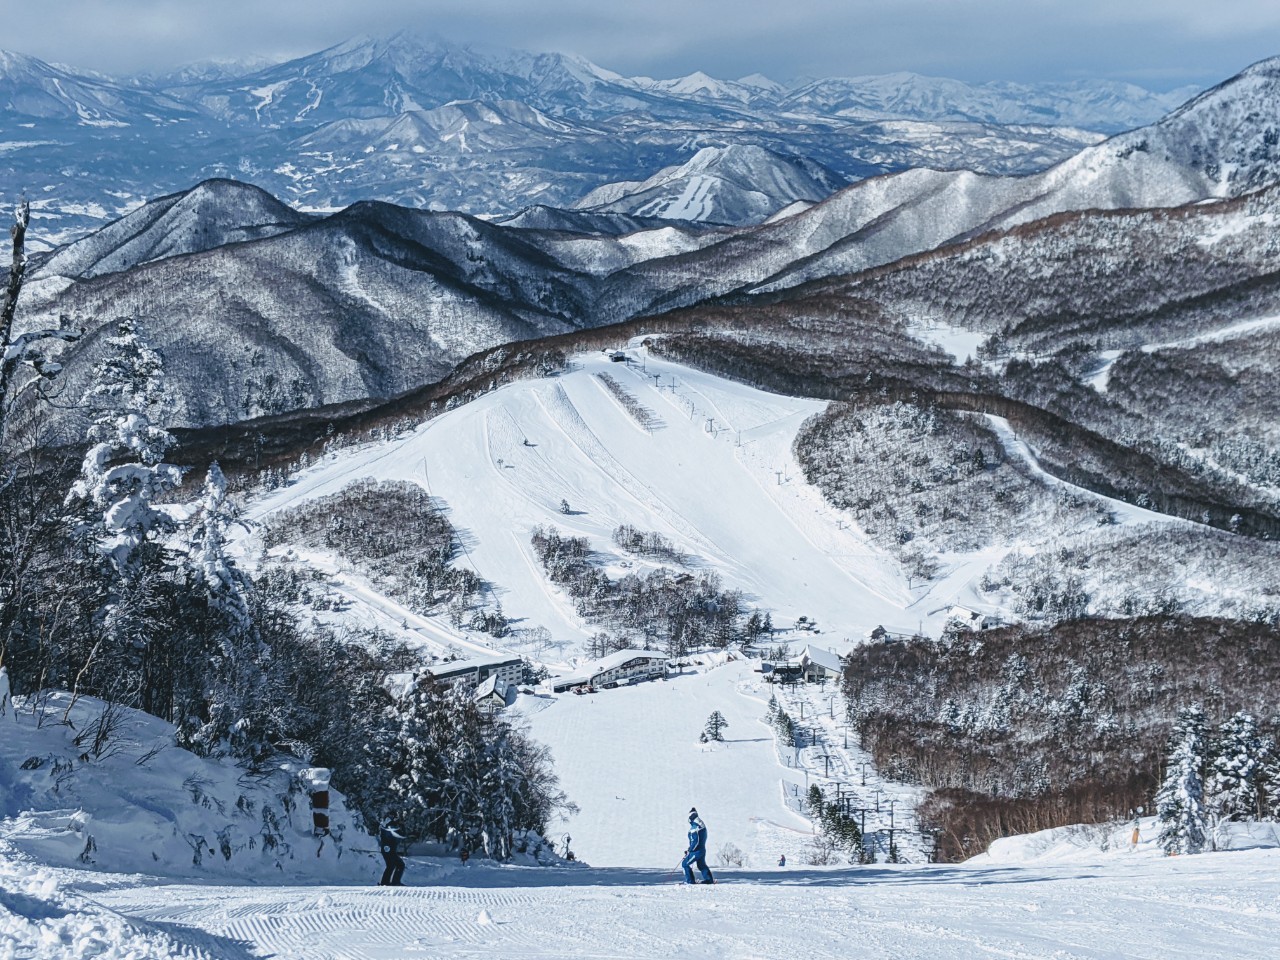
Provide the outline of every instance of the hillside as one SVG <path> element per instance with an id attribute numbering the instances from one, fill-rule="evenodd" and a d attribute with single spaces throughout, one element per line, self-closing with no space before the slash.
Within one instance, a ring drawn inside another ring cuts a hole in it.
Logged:
<path id="1" fill-rule="evenodd" d="M 897 632 L 939 632 L 953 603 L 1012 619 L 1048 616 L 1061 585 L 1035 562 L 1046 544 L 1065 549 L 1062 574 L 1078 577 L 1080 610 L 1115 616 L 1170 602 L 1194 616 L 1269 616 L 1271 543 L 1235 537 L 1095 493 L 1045 473 L 1034 451 L 1007 420 L 926 414 L 903 404 L 858 409 L 766 393 L 632 348 L 627 365 L 598 354 L 578 356 L 560 376 L 518 380 L 382 440 L 337 450 L 293 476 L 288 484 L 252 501 L 247 517 L 267 523 L 276 512 L 338 493 L 363 478 L 410 482 L 439 500 L 468 545 L 457 561 L 487 584 L 479 601 L 487 609 L 501 608 L 512 629 L 504 639 L 459 630 L 442 609 L 413 611 L 383 598 L 368 612 L 368 622 L 447 654 L 449 635 L 562 664 L 581 654 L 594 633 L 630 630 L 625 620 L 600 619 L 541 566 L 531 538 L 537 527 L 584 539 L 589 565 L 615 579 L 660 568 L 663 562 L 630 555 L 612 537 L 620 523 L 661 535 L 682 557 L 675 572 L 713 572 L 740 594 L 744 612 L 769 610 L 779 630 L 805 617 L 822 632 L 799 635 L 843 651 L 881 624 Z M 355 570 L 338 578 L 336 589 L 361 611 L 369 607 L 370 586 Z M 953 465 L 981 449 L 985 465 L 958 476 Z M 1156 567 L 1135 558 L 1178 544 Z M 842 448 L 842 431 L 864 431 L 866 440 Z M 326 574 L 343 569 L 331 556 L 320 564 Z M 1148 577 L 1122 571 L 1131 563 L 1152 571 Z"/>
<path id="2" fill-rule="evenodd" d="M 918 614 L 905 612 L 912 599 L 892 570 L 883 568 L 883 554 L 841 524 L 813 490 L 802 484 L 789 446 L 802 420 L 821 409 L 821 403 L 766 394 L 676 365 L 654 363 L 649 371 L 588 354 L 564 377 L 515 383 L 432 420 L 398 441 L 341 452 L 251 506 L 249 518 L 261 520 L 280 508 L 335 492 L 363 476 L 417 482 L 448 506 L 451 521 L 471 537 L 465 562 L 491 585 L 506 614 L 524 628 L 544 627 L 573 650 L 592 630 L 574 615 L 572 603 L 539 570 L 529 539 L 535 526 L 552 525 L 566 534 L 586 537 L 615 570 L 623 560 L 610 538 L 621 522 L 664 535 L 703 566 L 716 570 L 752 604 L 770 608 L 779 622 L 810 615 L 837 644 L 882 623 L 914 627 Z M 651 431 L 638 424 L 600 379 L 601 373 L 616 378 L 654 418 Z"/>

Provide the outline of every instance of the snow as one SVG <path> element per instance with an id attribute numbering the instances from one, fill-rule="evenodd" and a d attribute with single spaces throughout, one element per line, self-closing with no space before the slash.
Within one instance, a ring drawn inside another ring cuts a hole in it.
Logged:
<path id="1" fill-rule="evenodd" d="M 914 325 L 909 329 L 912 335 L 926 343 L 935 345 L 954 358 L 957 364 L 963 364 L 966 360 L 978 358 L 978 348 L 986 338 L 986 334 L 980 332 L 953 326 L 937 321 Z"/>
<path id="2" fill-rule="evenodd" d="M 260 101 L 253 106 L 256 119 L 261 120 L 261 111 L 272 104 L 277 94 L 289 86 L 292 80 L 285 80 L 255 88 L 251 88 L 246 91 Z"/>
<path id="3" fill-rule="evenodd" d="M 675 220 L 701 220 L 707 216 L 709 209 L 709 197 L 718 182 L 715 178 L 703 175 L 689 177 L 682 189 L 681 194 L 673 200 L 664 199 L 651 206 L 642 207 L 636 212 L 641 216 L 659 216 Z"/>
<path id="4" fill-rule="evenodd" d="M 43 926 L 79 922 L 86 913 L 124 940 L 110 942 L 103 953 L 42 950 L 0 909 L 0 950 L 6 933 L 16 932 L 17 956 L 167 956 L 161 951 L 126 953 L 144 936 L 173 938 L 186 956 L 241 958 L 266 955 L 302 960 L 411 957 L 452 958 L 683 958 L 690 960 L 823 960 L 855 956 L 869 960 L 969 960 L 982 957 L 1195 960 L 1211 957 L 1272 958 L 1280 931 L 1276 851 L 1256 851 L 1177 858 L 1115 857 L 1103 864 L 984 865 L 720 870 L 716 888 L 673 885 L 662 870 L 493 868 L 479 865 L 427 871 L 411 859 L 407 881 L 429 884 L 390 890 L 375 887 L 163 885 L 139 876 L 77 887 L 76 876 L 50 870 L 47 882 L 63 885 L 44 897 L 42 888 L 15 900 L 21 913 L 40 915 L 70 887 L 79 911 L 38 921 Z M 5 881 L 16 868 L 0 866 Z"/>
<path id="5" fill-rule="evenodd" d="M 229 759 L 201 758 L 175 745 L 173 726 L 157 718 L 120 706 L 113 734 L 96 750 L 94 734 L 106 704 L 94 698 L 55 693 L 35 701 L 20 699 L 0 723 L 0 845 L 49 865 L 119 871 L 145 871 L 170 877 L 235 879 L 253 881 L 346 881 L 371 875 L 375 842 L 354 822 L 339 793 L 330 798 L 330 837 L 314 837 L 310 809 L 300 778 L 308 764 L 285 760 L 253 777 Z"/>
<path id="6" fill-rule="evenodd" d="M 829 684 L 777 688 L 778 700 L 804 731 L 798 749 L 780 749 L 764 719 L 770 692 L 752 662 L 721 653 L 692 657 L 679 675 L 581 696 L 520 695 L 510 709 L 551 749 L 562 785 L 581 810 L 549 831 L 558 844 L 569 834 L 580 864 L 540 867 L 411 857 L 405 889 L 377 888 L 373 844 L 332 794 L 330 818 L 340 837 L 314 838 L 304 792 L 284 806 L 280 797 L 324 775 L 299 761 L 258 780 L 226 761 L 199 758 L 175 747 L 170 725 L 129 711 L 112 750 L 89 760 L 73 739 L 101 714 L 100 702 L 55 694 L 40 725 L 26 700 L 0 715 L 0 957 L 381 957 L 710 958 L 1125 958 L 1272 957 L 1280 930 L 1280 840 L 1273 825 L 1227 825 L 1215 839 L 1228 852 L 1166 859 L 1155 849 L 1153 821 L 1140 822 L 1138 846 L 1130 844 L 1131 825 L 1068 828 L 1004 840 L 967 864 L 931 866 L 914 812 L 921 790 L 884 779 L 847 733 L 839 693 Z M 633 342 L 627 365 L 590 355 L 561 377 L 509 384 L 393 440 L 334 453 L 247 508 L 257 520 L 368 476 L 415 481 L 443 499 L 468 545 L 464 560 L 490 581 L 519 627 L 546 624 L 558 640 L 581 641 L 589 631 L 536 567 L 527 538 L 533 524 L 553 523 L 608 555 L 618 522 L 658 531 L 775 613 L 775 644 L 845 650 L 875 625 L 937 628 L 954 603 L 980 610 L 971 583 L 1000 551 L 967 555 L 926 593 L 907 591 L 894 564 L 803 482 L 790 450 L 799 424 L 823 404 L 768 394 L 651 358 Z M 852 796 L 878 844 L 892 825 L 907 865 L 807 865 L 813 832 L 800 799 L 811 784 Z M 461 636 L 442 619 L 414 616 L 328 554 L 307 551 L 294 558 L 325 570 L 357 616 L 415 637 L 426 649 L 490 652 L 489 637 Z M 675 883 L 689 806 L 696 806 L 710 828 L 709 860 L 720 885 L 688 888 Z M 282 845 L 269 853 L 250 842 L 261 820 L 237 814 L 239 798 L 280 808 Z M 651 433 L 638 428 L 594 374 L 607 371 L 663 420 Z M 988 418 L 1010 452 L 1041 475 L 1034 453 L 998 418 Z M 728 720 L 725 743 L 698 742 L 713 709 Z M 1113 502 L 1119 522 L 1179 522 Z M 785 628 L 802 614 L 818 622 L 821 635 Z M 741 850 L 742 866 L 721 862 L 726 843 Z"/>
<path id="7" fill-rule="evenodd" d="M 1041 467 L 1034 453 L 1026 442 L 1017 437 L 1006 419 L 988 414 L 985 418 L 1009 454 L 1025 463 L 1034 476 L 1049 485 L 1069 490 L 1095 499 L 1105 504 L 1111 512 L 1117 525 L 1159 523 L 1186 524 L 1191 522 L 1166 514 L 1156 512 L 1128 502 L 1094 493 L 1051 475 Z"/>
<path id="8" fill-rule="evenodd" d="M 570 826 L 573 849 L 596 857 L 592 866 L 533 867 L 410 857 L 405 889 L 373 887 L 373 857 L 352 849 L 347 861 L 289 861 L 287 870 L 205 871 L 166 856 L 149 862 L 135 836 L 168 815 L 217 817 L 185 797 L 174 748 L 151 763 L 164 777 L 135 762 L 134 747 L 102 762 L 102 775 L 67 780 L 62 798 L 104 823 L 106 806 L 121 804 L 135 832 L 133 845 L 98 847 L 98 865 L 117 872 L 81 869 L 21 816 L 0 822 L 0 957 L 201 958 L 479 958 L 763 958 L 788 960 L 1004 957 L 1181 960 L 1206 957 L 1271 958 L 1280 929 L 1280 855 L 1273 826 L 1232 824 L 1224 844 L 1236 851 L 1166 859 L 1154 847 L 1154 822 L 1143 820 L 1137 849 L 1128 844 L 1131 826 L 1070 828 L 1003 840 L 969 863 L 815 867 L 803 862 L 808 823 L 782 806 L 779 773 L 800 784 L 800 770 L 782 767 L 763 722 L 764 696 L 746 662 L 708 663 L 684 676 L 585 697 L 519 699 L 536 733 L 553 742 L 562 776 L 583 810 Z M 675 864 L 685 845 L 685 811 L 694 803 L 708 823 L 716 889 L 676 884 Z M 0 760 L 65 744 L 69 729 L 54 722 L 38 728 L 28 716 L 1 718 Z M 793 718 L 807 702 L 805 724 L 831 734 L 837 723 L 821 709 L 831 691 L 804 685 L 779 692 Z M 713 708 L 729 719 L 726 744 L 700 745 L 695 736 Z M 165 730 L 160 721 L 132 714 L 129 743 Z M 715 854 L 730 839 L 748 855 L 742 867 L 722 865 Z M 886 803 L 906 789 L 883 783 Z M 0 786 L 18 782 L 6 766 Z M 37 772 L 22 772 L 24 786 L 34 783 Z"/>
<path id="9" fill-rule="evenodd" d="M 1068 863 L 1106 863 L 1121 858 L 1157 858 L 1165 856 L 1157 842 L 1160 828 L 1156 818 L 1149 816 L 1124 824 L 1077 825 L 1050 829 L 1031 834 L 1003 838 L 992 843 L 988 851 L 967 862 L 974 866 Z M 1227 822 L 1219 824 L 1213 836 L 1214 848 L 1219 851 L 1276 850 L 1280 847 L 1280 823 Z"/>
<path id="10" fill-rule="evenodd" d="M 593 632 L 575 616 L 571 600 L 547 581 L 528 542 L 535 525 L 553 525 L 570 535 L 587 537 L 602 556 L 614 555 L 611 533 L 620 522 L 661 533 L 683 551 L 720 572 L 727 586 L 743 589 L 750 604 L 770 609 L 779 623 L 806 615 L 818 621 L 824 644 L 843 649 L 877 625 L 914 630 L 922 621 L 895 563 L 804 482 L 790 446 L 802 421 L 825 406 L 823 402 L 773 395 L 649 357 L 643 370 L 595 355 L 576 360 L 577 369 L 559 378 L 512 383 L 436 418 L 401 439 L 340 452 L 299 474 L 289 485 L 248 505 L 248 519 L 261 520 L 277 510 L 336 492 L 362 477 L 416 482 L 447 505 L 451 522 L 466 534 L 468 548 L 462 561 L 493 585 L 494 596 L 520 628 L 546 627 L 555 639 L 575 647 Z M 664 422 L 650 433 L 639 428 L 599 382 L 596 372 L 609 372 Z M 442 617 L 411 620 L 418 626 L 434 621 L 444 634 L 459 635 Z M 940 627 L 941 620 L 925 615 L 923 623 Z M 560 512 L 562 498 L 570 503 L 571 514 Z M 400 609 L 392 617 L 410 620 Z M 350 579 L 343 589 L 354 595 Z"/>
<path id="11" fill-rule="evenodd" d="M 33 863 L 15 854 L 12 849 L 0 841 L 0 958 L 96 958 L 100 960 L 151 960 L 192 954 L 182 952 L 181 947 L 160 929 L 145 929 L 67 889 L 65 874 Z"/>
<path id="12" fill-rule="evenodd" d="M 646 866 L 674 869 L 685 849 L 688 808 L 696 806 L 709 827 L 709 863 L 715 871 L 718 851 L 728 842 L 743 850 L 752 866 L 773 863 L 782 850 L 795 860 L 812 835 L 810 822 L 782 806 L 782 773 L 803 784 L 803 776 L 780 765 L 770 728 L 763 721 L 767 698 L 741 693 L 738 686 L 751 677 L 749 660 L 720 667 L 579 696 L 520 698 L 517 708 L 527 713 L 534 737 L 551 748 L 564 789 L 582 810 L 570 822 L 552 827 L 553 838 L 569 832 L 576 856 L 595 867 Z M 728 721 L 725 743 L 700 744 L 699 736 L 712 710 L 719 710 Z"/>
<path id="13" fill-rule="evenodd" d="M 1140 349 L 1145 353 L 1154 353 L 1166 350 L 1185 349 L 1211 343 L 1218 343 L 1267 331 L 1280 326 L 1280 316 L 1270 315 L 1231 323 L 1221 327 L 1183 338 L 1166 342 L 1142 345 Z M 1085 382 L 1101 393 L 1105 393 L 1108 388 L 1111 370 L 1124 351 L 1108 350 L 1099 355 L 1102 362 L 1098 368 L 1089 374 Z"/>

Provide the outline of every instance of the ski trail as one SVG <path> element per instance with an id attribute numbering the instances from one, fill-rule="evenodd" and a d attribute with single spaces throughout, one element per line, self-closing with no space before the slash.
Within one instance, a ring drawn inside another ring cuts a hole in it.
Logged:
<path id="1" fill-rule="evenodd" d="M 1137 348 L 1147 354 L 1170 350 L 1185 349 L 1211 343 L 1218 343 L 1264 331 L 1280 325 L 1280 317 L 1274 315 L 1235 323 L 1180 339 L 1158 343 L 1144 344 Z M 1085 382 L 1101 393 L 1106 393 L 1109 387 L 1110 374 L 1115 363 L 1127 351 L 1121 350 L 1107 350 L 1099 355 L 1102 363 L 1085 377 Z"/>
<path id="2" fill-rule="evenodd" d="M 678 511 L 669 505 L 649 487 L 639 480 L 608 451 L 584 420 L 563 386 L 557 382 L 549 398 L 540 392 L 536 396 L 548 417 L 569 442 L 592 464 L 626 494 L 627 498 L 647 511 L 659 517 L 671 528 L 696 547 L 698 552 L 719 555 L 720 551 L 708 540 Z"/>
<path id="3" fill-rule="evenodd" d="M 207 954 L 228 960 L 270 955 L 291 960 L 386 960 L 409 957 L 454 960 L 500 957 L 522 960 L 844 960 L 989 960 L 1157 960 L 1272 960 L 1280 933 L 1275 889 L 1276 850 L 1175 858 L 1113 854 L 1091 862 L 996 866 L 976 864 L 910 866 L 718 868 L 719 886 L 687 888 L 669 881 L 671 870 L 479 868 L 438 873 L 412 860 L 408 877 L 426 869 L 430 885 L 403 888 L 153 885 L 134 877 L 113 888 L 87 891 L 94 901 L 139 924 L 152 923 L 193 945 L 208 942 Z"/>
<path id="4" fill-rule="evenodd" d="M 1190 521 L 1153 511 L 1076 486 L 1049 473 L 1041 466 L 1034 452 L 1026 442 L 1019 437 L 1005 418 L 989 414 L 983 414 L 1008 454 L 1026 465 L 1033 475 L 1049 486 L 1060 488 L 1105 503 L 1117 518 L 1119 524 L 1143 524 L 1156 522 L 1180 525 L 1191 525 Z"/>

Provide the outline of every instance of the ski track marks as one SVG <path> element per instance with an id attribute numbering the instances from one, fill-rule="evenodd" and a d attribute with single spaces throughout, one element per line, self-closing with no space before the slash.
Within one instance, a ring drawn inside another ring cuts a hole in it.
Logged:
<path id="1" fill-rule="evenodd" d="M 139 924 L 152 924 L 213 957 L 269 956 L 305 960 L 378 960 L 395 957 L 609 960 L 848 960 L 1201 960 L 1222 957 L 1271 960 L 1280 930 L 1280 850 L 1174 858 L 1113 854 L 1085 863 L 998 867 L 961 865 L 721 871 L 716 887 L 683 887 L 659 871 L 571 869 L 453 868 L 436 885 L 389 890 L 372 887 L 236 887 L 139 884 L 84 893 Z M 421 865 L 411 861 L 409 879 Z"/>

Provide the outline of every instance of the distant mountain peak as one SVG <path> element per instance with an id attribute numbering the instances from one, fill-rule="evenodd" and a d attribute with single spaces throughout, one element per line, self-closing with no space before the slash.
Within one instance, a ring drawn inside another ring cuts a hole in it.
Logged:
<path id="1" fill-rule="evenodd" d="M 751 143 L 703 147 L 684 163 L 661 170 L 645 181 L 612 183 L 601 186 L 575 204 L 575 209 L 684 221 L 740 225 L 760 223 L 778 211 L 798 201 L 818 202 L 846 184 L 843 178 L 811 160 L 790 156 Z"/>

